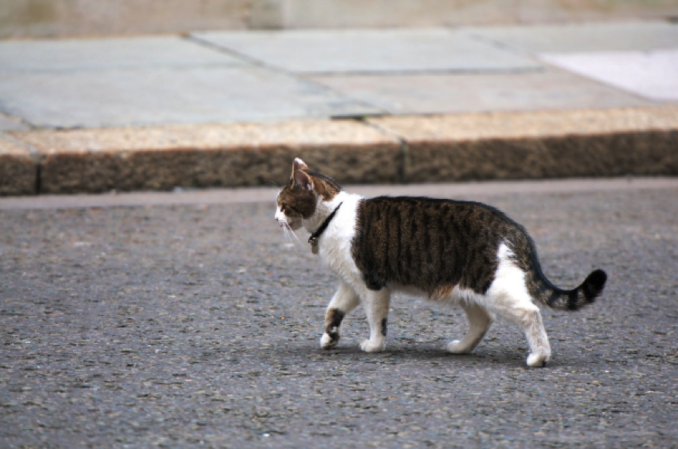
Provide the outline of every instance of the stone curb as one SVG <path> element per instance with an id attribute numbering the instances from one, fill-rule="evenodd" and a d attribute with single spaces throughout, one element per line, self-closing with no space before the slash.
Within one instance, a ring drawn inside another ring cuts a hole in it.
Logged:
<path id="1" fill-rule="evenodd" d="M 399 181 L 398 165 L 392 161 L 400 159 L 400 142 L 357 120 L 278 123 L 176 126 L 141 128 L 13 132 L 13 137 L 37 149 L 40 168 L 39 193 L 90 193 L 114 190 L 124 191 L 141 190 L 170 190 L 176 187 L 234 187 L 281 184 L 287 181 L 293 157 L 302 157 L 312 165 L 325 168 L 328 175 L 353 183 L 368 179 L 372 182 L 391 183 Z"/>
<path id="2" fill-rule="evenodd" d="M 38 166 L 35 161 L 34 157 L 29 149 L 21 145 L 9 136 L 0 133 L 0 196 L 11 195 L 23 195 L 34 194 L 37 190 L 36 183 L 39 176 L 37 172 Z"/>
<path id="3" fill-rule="evenodd" d="M 431 117 L 402 117 L 394 116 L 370 119 L 372 124 L 399 137 L 406 145 L 405 177 L 408 182 L 432 182 L 501 179 L 541 179 L 550 178 L 678 175 L 678 106 L 668 106 L 596 110 L 479 113 L 450 115 Z"/>
<path id="4" fill-rule="evenodd" d="M 545 178 L 678 175 L 678 106 L 668 106 L 599 110 L 482 113 L 432 116 L 393 116 L 360 120 L 326 120 L 277 123 L 169 126 L 142 128 L 12 131 L 0 140 L 0 195 L 20 195 L 42 193 L 92 193 L 109 191 L 170 190 L 176 187 L 232 187 L 283 184 L 288 179 L 292 158 L 301 157 L 310 165 L 344 183 L 393 183 L 504 179 L 541 179 Z"/>

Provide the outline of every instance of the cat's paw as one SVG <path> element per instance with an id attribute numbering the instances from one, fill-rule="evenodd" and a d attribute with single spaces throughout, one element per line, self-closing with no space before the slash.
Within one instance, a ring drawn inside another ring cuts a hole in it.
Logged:
<path id="1" fill-rule="evenodd" d="M 375 343 L 370 340 L 365 340 L 361 342 L 360 346 L 361 350 L 362 350 L 366 352 L 379 352 L 384 350 L 386 346 L 385 342 L 379 342 Z"/>
<path id="2" fill-rule="evenodd" d="M 338 334 L 335 334 L 332 336 L 326 333 L 324 333 L 321 338 L 320 341 L 320 345 L 322 349 L 324 349 L 328 350 L 334 348 L 338 343 L 340 338 Z"/>
<path id="3" fill-rule="evenodd" d="M 462 344 L 460 340 L 454 340 L 447 345 L 447 351 L 451 353 L 458 354 L 465 354 L 471 352 L 472 348 L 468 348 L 467 346 L 463 345 Z"/>
<path id="4" fill-rule="evenodd" d="M 527 361 L 527 365 L 531 367 L 545 367 L 549 359 L 549 354 L 537 354 L 533 353 L 528 356 Z"/>

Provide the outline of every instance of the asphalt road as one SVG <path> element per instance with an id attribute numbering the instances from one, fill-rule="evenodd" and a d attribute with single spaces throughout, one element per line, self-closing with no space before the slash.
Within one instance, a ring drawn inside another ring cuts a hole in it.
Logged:
<path id="1" fill-rule="evenodd" d="M 552 362 L 543 370 L 525 367 L 526 343 L 517 329 L 498 322 L 473 355 L 457 356 L 444 352 L 445 344 L 465 332 L 462 313 L 404 297 L 393 301 L 389 322 L 389 345 L 385 353 L 365 354 L 357 347 L 368 331 L 361 309 L 347 318 L 342 340 L 336 350 L 319 349 L 324 310 L 337 282 L 303 243 L 288 242 L 273 220 L 273 192 L 270 202 L 169 205 L 147 199 L 148 205 L 96 207 L 96 199 L 86 208 L 11 208 L 0 210 L 0 447 L 464 447 L 675 447 L 678 443 L 678 284 L 678 191 L 675 187 L 608 189 L 602 184 L 592 189 L 470 189 L 460 197 L 490 202 L 527 226 L 538 244 L 546 275 L 565 288 L 576 285 L 593 267 L 605 268 L 610 279 L 603 297 L 591 307 L 573 314 L 543 310 L 553 349 Z"/>

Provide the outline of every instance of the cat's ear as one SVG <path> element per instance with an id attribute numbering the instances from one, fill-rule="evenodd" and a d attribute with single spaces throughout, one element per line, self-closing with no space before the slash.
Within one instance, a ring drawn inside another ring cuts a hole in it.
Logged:
<path id="1" fill-rule="evenodd" d="M 295 158 L 293 164 L 293 174 L 298 171 L 306 171 L 306 172 L 310 171 L 309 167 L 304 163 L 304 161 L 299 158 Z"/>
<path id="2" fill-rule="evenodd" d="M 306 190 L 313 190 L 313 182 L 309 175 L 306 172 L 310 171 L 307 165 L 299 158 L 295 158 L 293 163 L 293 167 L 292 176 L 294 180 L 296 185 Z"/>
<path id="3" fill-rule="evenodd" d="M 303 189 L 311 191 L 313 190 L 313 182 L 310 176 L 304 172 L 300 170 L 295 170 L 293 174 L 295 184 Z"/>

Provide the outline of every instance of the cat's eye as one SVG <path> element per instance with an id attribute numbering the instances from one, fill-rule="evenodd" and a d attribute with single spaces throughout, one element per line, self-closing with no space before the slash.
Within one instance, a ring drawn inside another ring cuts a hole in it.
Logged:
<path id="1" fill-rule="evenodd" d="M 291 211 L 299 214 L 300 213 L 299 210 L 292 206 L 285 203 L 282 203 L 281 206 L 281 212 L 286 213 L 287 208 L 288 209 L 291 210 Z"/>

